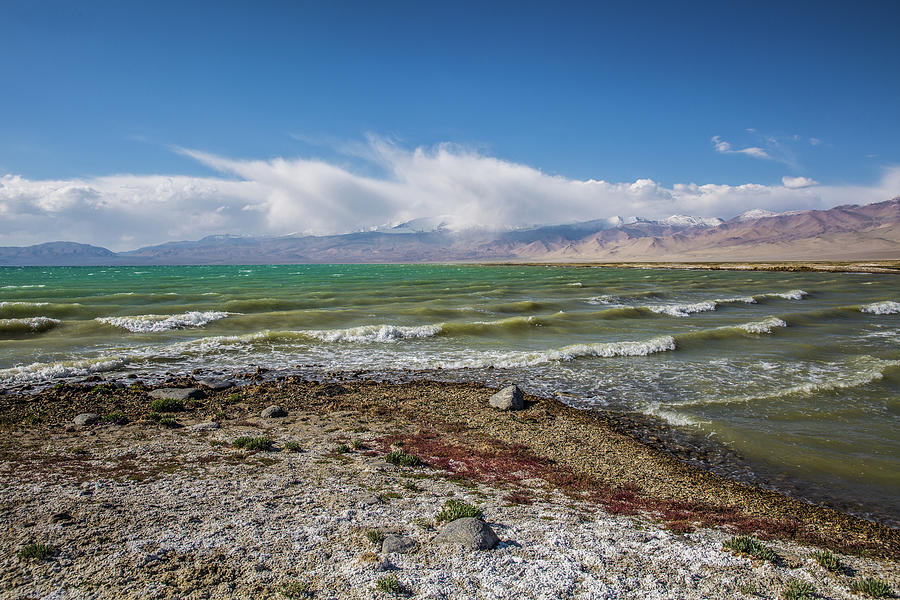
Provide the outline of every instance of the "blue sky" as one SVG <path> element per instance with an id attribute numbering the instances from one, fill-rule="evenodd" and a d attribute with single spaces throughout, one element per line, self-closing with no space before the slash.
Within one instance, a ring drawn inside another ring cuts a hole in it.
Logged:
<path id="1" fill-rule="evenodd" d="M 255 161 L 316 161 L 381 183 L 399 179 L 396 161 L 384 163 L 383 145 L 412 157 L 419 148 L 434 158 L 442 151 L 493 160 L 573 181 L 633 182 L 648 179 L 670 191 L 681 184 L 785 186 L 868 187 L 889 194 L 884 177 L 900 164 L 900 47 L 898 2 L 646 2 L 642 3 L 422 2 L 62 2 L 8 0 L 2 6 L 3 34 L 0 38 L 0 176 L 6 176 L 6 214 L 17 214 L 23 198 L 45 193 L 40 182 L 54 181 L 79 186 L 78 207 L 99 210 L 97 198 L 111 194 L 109 175 L 189 177 L 251 182 L 245 167 Z M 62 236 L 76 217 L 58 212 L 44 226 L 25 218 L 0 230 L 0 243 L 37 239 L 36 227 L 56 227 Z M 391 210 L 372 213 L 372 218 L 417 216 L 438 204 L 400 211 L 394 198 Z M 360 223 L 335 221 L 297 230 L 328 231 L 357 227 Z M 674 202 L 664 207 L 714 213 L 715 207 Z M 639 207 L 608 200 L 596 214 Z M 160 226 L 159 242 L 182 233 Z M 313 193 L 319 205 L 346 200 L 321 196 Z M 251 195 L 240 208 L 259 205 L 260 197 Z M 75 228 L 70 234 L 94 239 L 97 235 Z M 573 219 L 594 214 L 586 209 L 570 213 Z M 818 204 L 840 202 L 827 192 Z M 783 198 L 769 208 L 791 208 Z M 722 207 L 734 213 L 740 203 L 733 202 Z"/>

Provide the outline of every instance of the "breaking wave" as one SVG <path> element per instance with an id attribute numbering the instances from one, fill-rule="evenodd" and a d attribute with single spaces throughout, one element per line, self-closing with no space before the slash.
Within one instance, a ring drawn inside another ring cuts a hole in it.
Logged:
<path id="1" fill-rule="evenodd" d="M 14 385 L 28 383 L 35 383 L 58 378 L 85 376 L 95 373 L 116 370 L 128 364 L 128 359 L 116 356 L 48 363 L 35 363 L 25 366 L 19 366 L 0 370 L 0 382 Z"/>
<path id="2" fill-rule="evenodd" d="M 154 314 L 122 317 L 99 317 L 95 320 L 102 323 L 127 330 L 134 333 L 143 333 L 160 332 L 177 329 L 198 328 L 217 320 L 223 319 L 233 313 L 210 311 L 201 312 L 197 311 L 193 311 L 175 315 L 152 315 Z"/>
<path id="3" fill-rule="evenodd" d="M 702 302 L 686 304 L 662 305 L 654 305 L 645 307 L 654 313 L 677 317 L 687 317 L 691 314 L 702 312 L 714 311 L 717 307 L 717 303 L 713 301 Z"/>
<path id="4" fill-rule="evenodd" d="M 767 317 L 765 320 L 746 323 L 738 326 L 738 328 L 752 334 L 767 334 L 772 333 L 772 330 L 777 327 L 787 327 L 787 323 L 781 319 L 774 317 Z"/>
<path id="5" fill-rule="evenodd" d="M 62 322 L 59 320 L 47 317 L 33 317 L 26 318 L 0 319 L 0 334 L 18 334 L 41 333 L 54 328 Z"/>
<path id="6" fill-rule="evenodd" d="M 883 301 L 866 305 L 860 308 L 860 312 L 880 315 L 896 314 L 900 313 L 900 302 L 892 301 Z"/>
<path id="7" fill-rule="evenodd" d="M 370 325 L 345 329 L 323 330 L 305 330 L 298 333 L 327 342 L 389 343 L 401 340 L 433 337 L 442 331 L 442 325 L 406 326 L 384 325 Z"/>

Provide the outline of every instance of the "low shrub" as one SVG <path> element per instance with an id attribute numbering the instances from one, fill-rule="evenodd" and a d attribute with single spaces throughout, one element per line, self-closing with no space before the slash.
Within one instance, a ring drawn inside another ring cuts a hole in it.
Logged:
<path id="1" fill-rule="evenodd" d="M 787 581 L 782 590 L 781 595 L 782 600 L 813 600 L 816 596 L 815 589 L 810 583 L 794 579 Z"/>
<path id="2" fill-rule="evenodd" d="M 778 555 L 773 551 L 761 543 L 758 539 L 746 535 L 733 537 L 724 543 L 724 548 L 734 554 L 740 556 L 746 556 L 775 563 L 778 559 Z"/>
<path id="3" fill-rule="evenodd" d="M 180 400 L 169 398 L 159 398 L 150 403 L 150 407 L 151 411 L 160 413 L 171 412 L 178 412 L 182 411 L 184 407 L 182 402 Z"/>
<path id="4" fill-rule="evenodd" d="M 855 580 L 850 584 L 850 591 L 856 594 L 862 595 L 873 598 L 888 598 L 892 596 L 892 591 L 890 586 L 886 581 L 873 577 L 869 577 Z"/>
<path id="5" fill-rule="evenodd" d="M 254 451 L 267 451 L 271 449 L 272 443 L 271 439 L 266 436 L 257 437 L 243 436 L 236 439 L 232 442 L 232 447 L 237 448 Z"/>
<path id="6" fill-rule="evenodd" d="M 18 557 L 22 559 L 45 560 L 51 557 L 55 553 L 55 548 L 50 545 L 38 543 L 33 543 L 25 546 L 17 553 Z"/>
<path id="7" fill-rule="evenodd" d="M 284 443 L 284 450 L 292 452 L 301 452 L 303 447 L 297 442 L 293 441 L 289 441 Z"/>
<path id="8" fill-rule="evenodd" d="M 483 512 L 481 508 L 475 506 L 459 500 L 451 499 L 446 501 L 444 505 L 435 518 L 435 522 L 439 524 L 445 522 L 449 522 L 461 518 L 467 517 L 478 518 L 482 518 Z"/>
<path id="9" fill-rule="evenodd" d="M 374 545 L 380 548 L 380 544 L 384 541 L 385 537 L 384 533 L 378 530 L 370 530 L 365 533 L 366 538 Z"/>
<path id="10" fill-rule="evenodd" d="M 840 559 L 831 552 L 826 550 L 816 552 L 813 556 L 820 566 L 831 572 L 837 573 L 842 571 L 844 567 Z"/>
<path id="11" fill-rule="evenodd" d="M 378 579 L 376 583 L 376 589 L 381 592 L 389 594 L 394 596 L 405 595 L 407 592 L 404 586 L 400 583 L 395 575 L 390 575 Z"/>
<path id="12" fill-rule="evenodd" d="M 421 465 L 421 460 L 417 456 L 407 453 L 399 449 L 393 450 L 385 456 L 385 460 L 390 463 L 400 466 L 411 467 Z"/>
<path id="13" fill-rule="evenodd" d="M 295 581 L 283 583 L 280 590 L 281 595 L 287 598 L 294 599 L 302 599 L 313 598 L 315 594 L 311 584 L 307 582 Z"/>

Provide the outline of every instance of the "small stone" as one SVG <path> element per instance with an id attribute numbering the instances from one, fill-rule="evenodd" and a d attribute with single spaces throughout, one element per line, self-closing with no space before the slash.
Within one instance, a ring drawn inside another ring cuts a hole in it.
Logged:
<path id="1" fill-rule="evenodd" d="M 71 521 L 75 518 L 69 513 L 64 511 L 52 515 L 49 519 L 51 523 L 61 523 Z"/>
<path id="2" fill-rule="evenodd" d="M 395 570 L 398 568 L 388 559 L 386 558 L 374 564 L 374 570 L 379 572 Z"/>
<path id="3" fill-rule="evenodd" d="M 73 423 L 78 426 L 89 426 L 94 424 L 98 422 L 100 418 L 98 414 L 94 413 L 83 413 L 78 415 L 74 418 Z"/>
<path id="4" fill-rule="evenodd" d="M 492 549 L 499 543 L 499 539 L 490 526 L 480 519 L 469 517 L 464 517 L 450 522 L 444 528 L 434 539 L 434 543 L 460 545 L 466 548 L 476 550 Z"/>
<path id="5" fill-rule="evenodd" d="M 158 388 L 160 389 L 153 390 L 149 393 L 150 397 L 157 399 L 173 399 L 178 400 L 197 399 L 201 399 L 205 397 L 205 393 L 198 388 Z"/>
<path id="6" fill-rule="evenodd" d="M 375 505 L 383 503 L 382 499 L 376 495 L 369 495 L 364 497 L 360 500 L 360 504 L 367 506 Z"/>
<path id="7" fill-rule="evenodd" d="M 211 431 L 216 430 L 220 427 L 218 423 L 214 421 L 203 422 L 197 423 L 186 428 L 188 431 L 201 432 Z"/>
<path id="8" fill-rule="evenodd" d="M 515 384 L 502 389 L 490 397 L 489 402 L 490 406 L 502 410 L 521 410 L 524 406 L 524 396 L 521 390 Z"/>
<path id="9" fill-rule="evenodd" d="M 417 546 L 416 542 L 408 537 L 396 535 L 386 535 L 383 541 L 381 549 L 383 553 L 399 553 L 404 554 L 412 552 Z"/>
<path id="10" fill-rule="evenodd" d="M 235 386 L 235 381 L 228 379 L 203 378 L 196 381 L 202 385 L 214 391 L 219 391 L 229 389 Z"/>
<path id="11" fill-rule="evenodd" d="M 287 416 L 287 412 L 280 406 L 276 405 L 273 405 L 266 408 L 260 413 L 263 418 L 278 418 Z"/>

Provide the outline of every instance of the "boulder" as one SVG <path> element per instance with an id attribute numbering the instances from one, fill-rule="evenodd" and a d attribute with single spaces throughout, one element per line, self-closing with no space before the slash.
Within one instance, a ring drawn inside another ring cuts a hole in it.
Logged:
<path id="1" fill-rule="evenodd" d="M 273 405 L 266 408 L 260 413 L 263 418 L 275 418 L 286 417 L 288 413 L 279 405 Z"/>
<path id="2" fill-rule="evenodd" d="M 229 389 L 235 386 L 235 381 L 228 379 L 203 378 L 197 380 L 197 382 L 213 391 L 219 391 Z"/>
<path id="3" fill-rule="evenodd" d="M 490 406 L 502 410 L 521 410 L 524 406 L 524 396 L 521 390 L 515 385 L 511 385 L 502 389 L 490 397 L 489 402 Z"/>
<path id="4" fill-rule="evenodd" d="M 211 431 L 216 430 L 220 427 L 218 423 L 214 421 L 203 422 L 197 423 L 186 428 L 188 431 L 201 432 Z"/>
<path id="5" fill-rule="evenodd" d="M 205 393 L 198 388 L 160 388 L 150 391 L 149 396 L 155 399 L 172 399 L 176 400 L 201 399 L 205 397 Z"/>
<path id="6" fill-rule="evenodd" d="M 80 426 L 89 426 L 97 423 L 100 419 L 99 415 L 95 413 L 83 413 L 76 416 L 73 421 L 75 425 Z"/>
<path id="7" fill-rule="evenodd" d="M 415 541 L 407 537 L 398 535 L 388 535 L 383 539 L 381 550 L 384 553 L 398 553 L 405 554 L 413 551 L 417 545 Z"/>
<path id="8" fill-rule="evenodd" d="M 479 550 L 491 549 L 497 546 L 499 539 L 490 526 L 480 519 L 469 517 L 465 517 L 449 522 L 434 539 L 434 543 L 460 545 L 468 549 Z"/>

